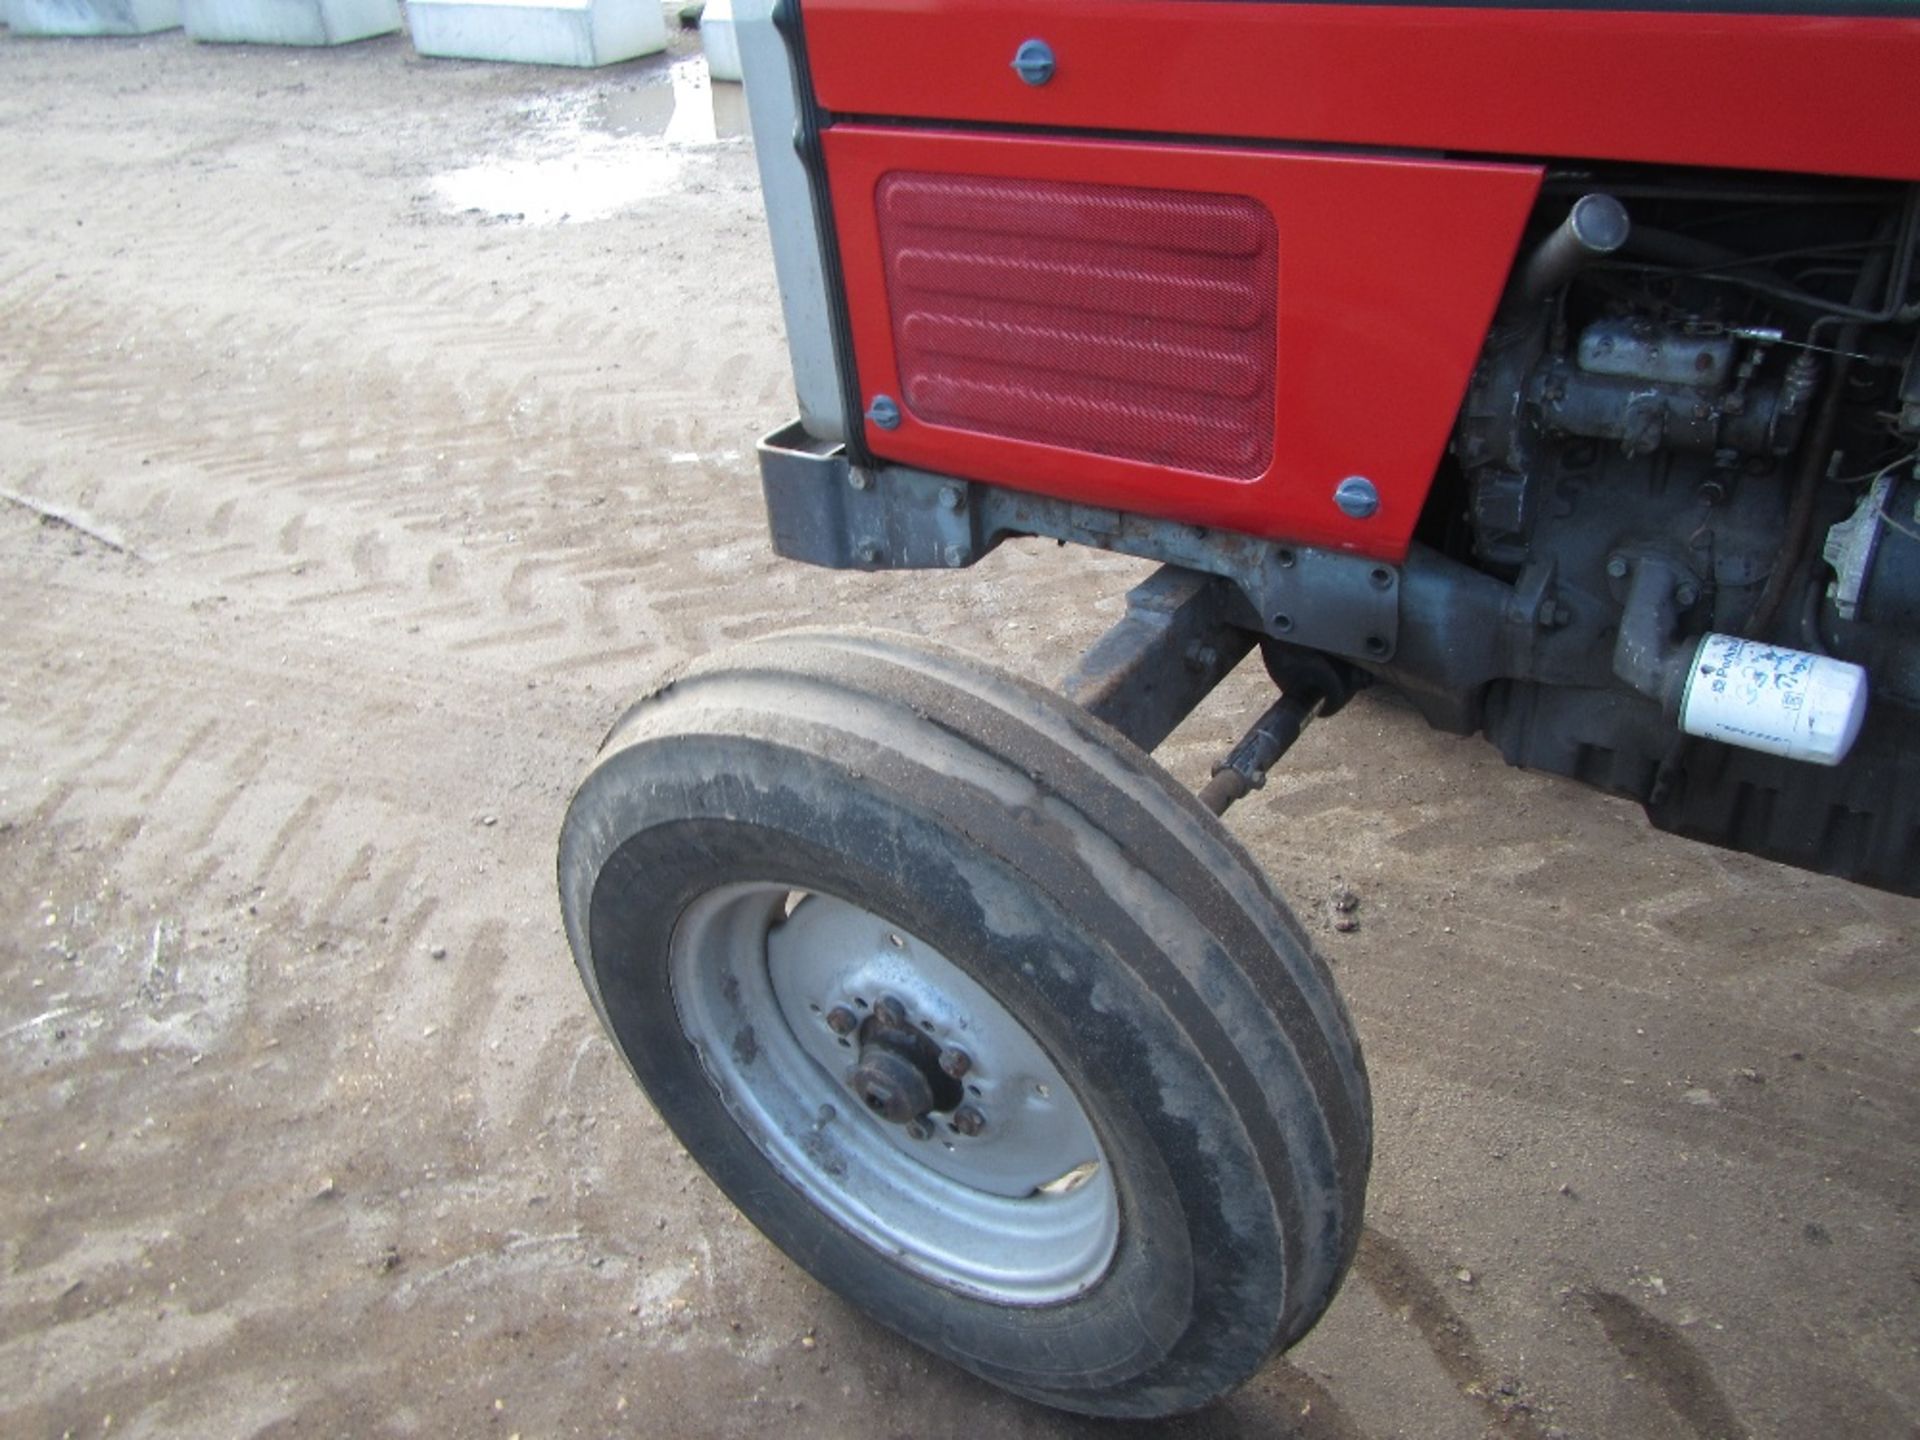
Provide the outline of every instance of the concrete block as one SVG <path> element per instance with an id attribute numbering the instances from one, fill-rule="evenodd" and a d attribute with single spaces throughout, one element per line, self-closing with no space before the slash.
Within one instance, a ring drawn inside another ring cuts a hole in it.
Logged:
<path id="1" fill-rule="evenodd" d="M 189 37 L 203 42 L 309 46 L 337 45 L 397 31 L 402 23 L 398 0 L 180 0 L 183 24 Z"/>
<path id="2" fill-rule="evenodd" d="M 715 81 L 742 82 L 743 76 L 740 49 L 736 31 L 732 0 L 706 0 L 699 26 L 702 48 L 707 60 L 710 78 Z"/>
<path id="3" fill-rule="evenodd" d="M 6 0 L 6 21 L 18 36 L 93 36 L 145 34 L 181 26 L 181 0 Z"/>
<path id="4" fill-rule="evenodd" d="M 660 0 L 409 0 L 408 22 L 415 48 L 423 55 L 588 67 L 610 64 L 663 50 L 667 44 L 667 28 Z"/>

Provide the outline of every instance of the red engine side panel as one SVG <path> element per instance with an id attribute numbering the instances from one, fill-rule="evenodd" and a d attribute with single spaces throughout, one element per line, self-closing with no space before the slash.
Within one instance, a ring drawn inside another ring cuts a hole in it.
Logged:
<path id="1" fill-rule="evenodd" d="M 886 459 L 1095 505 L 1400 560 L 1406 549 L 1539 186 L 1539 169 L 1523 166 L 907 131 L 838 124 L 823 135 L 863 396 L 888 395 L 903 403 L 897 429 L 865 426 L 868 445 Z M 1150 313 L 1198 285 L 1206 302 L 1124 335 L 1097 323 L 1097 314 Z M 1374 481 L 1381 508 L 1368 519 L 1350 519 L 1332 501 L 1336 486 L 1352 474 Z M 1158 396 L 1167 417 L 1201 429 L 1155 437 L 1145 397 Z M 1067 205 L 990 204 L 998 181 L 1001 200 L 1050 194 Z M 1105 306 L 1100 287 L 1121 284 L 1134 290 Z M 1066 322 L 1077 305 L 1096 320 L 1081 328 Z M 1038 321 L 1019 334 L 1022 303 Z M 1167 366 L 1183 349 L 1191 354 L 1178 374 Z M 1103 368 L 1122 384 L 1099 390 Z M 1067 376 L 1049 389 L 1048 367 Z"/>
<path id="2" fill-rule="evenodd" d="M 1211 0 L 1083 0 L 1053 8 L 1006 0 L 805 0 L 804 17 L 815 87 L 822 104 L 837 113 L 1344 144 L 1920 179 L 1920 18 L 1270 3 Z M 1033 37 L 1051 45 L 1058 69 L 1044 86 L 1025 85 L 1009 66 L 1018 45 Z"/>

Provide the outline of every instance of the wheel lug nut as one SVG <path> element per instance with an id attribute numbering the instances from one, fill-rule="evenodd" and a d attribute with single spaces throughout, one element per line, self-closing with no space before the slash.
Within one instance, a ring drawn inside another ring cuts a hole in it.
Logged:
<path id="1" fill-rule="evenodd" d="M 951 1047 L 942 1051 L 939 1062 L 943 1072 L 954 1079 L 963 1078 L 972 1068 L 972 1058 L 963 1050 Z"/>
<path id="2" fill-rule="evenodd" d="M 892 1028 L 900 1028 L 905 1026 L 907 1022 L 906 1012 L 900 1001 L 891 996 L 881 996 L 875 1002 L 873 1009 L 874 1017 L 882 1024 Z"/>
<path id="3" fill-rule="evenodd" d="M 931 1132 L 928 1126 L 920 1120 L 916 1119 L 905 1127 L 907 1135 L 914 1140 L 924 1140 L 930 1137 Z"/>
<path id="4" fill-rule="evenodd" d="M 852 1010 L 845 1006 L 837 1006 L 826 1013 L 826 1023 L 835 1034 L 842 1036 L 850 1035 L 858 1026 L 858 1019 Z"/>
<path id="5" fill-rule="evenodd" d="M 971 1105 L 963 1105 L 954 1112 L 951 1123 L 954 1130 L 964 1136 L 971 1137 L 979 1135 L 985 1127 L 985 1118 L 979 1109 Z"/>

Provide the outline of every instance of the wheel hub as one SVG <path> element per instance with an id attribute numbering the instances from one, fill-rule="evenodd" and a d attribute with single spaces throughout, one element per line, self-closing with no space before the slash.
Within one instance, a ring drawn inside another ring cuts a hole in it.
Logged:
<path id="1" fill-rule="evenodd" d="M 885 1046 L 870 1044 L 862 1047 L 860 1061 L 849 1077 L 851 1086 L 870 1112 L 889 1123 L 908 1124 L 933 1108 L 932 1091 L 926 1077 L 910 1061 Z"/>
<path id="2" fill-rule="evenodd" d="M 709 1078 L 737 1121 L 788 1182 L 841 1227 L 908 1269 L 960 1293 L 1021 1305 L 1049 1304 L 1082 1293 L 1106 1271 L 1118 1242 L 1118 1196 L 1101 1142 L 1066 1077 L 1016 1015 L 974 978 L 908 931 L 850 902 L 774 880 L 724 885 L 691 903 L 676 928 L 671 961 L 676 1010 Z"/>
<path id="3" fill-rule="evenodd" d="M 964 1094 L 957 1079 L 943 1071 L 941 1047 L 913 1023 L 903 1004 L 891 996 L 882 996 L 859 1028 L 859 1060 L 846 1079 L 869 1113 L 888 1123 L 925 1129 L 925 1117 L 934 1112 L 954 1110 Z"/>

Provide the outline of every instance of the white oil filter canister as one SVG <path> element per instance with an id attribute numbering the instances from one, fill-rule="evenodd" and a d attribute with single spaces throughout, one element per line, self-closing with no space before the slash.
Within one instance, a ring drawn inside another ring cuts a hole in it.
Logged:
<path id="1" fill-rule="evenodd" d="M 1868 694 L 1867 672 L 1858 665 L 1790 648 L 1710 632 L 1702 639 L 1694 657 L 1680 707 L 1681 727 L 1685 733 L 1792 759 L 1832 766 L 1843 761 L 1858 735 L 1866 713 Z"/>

